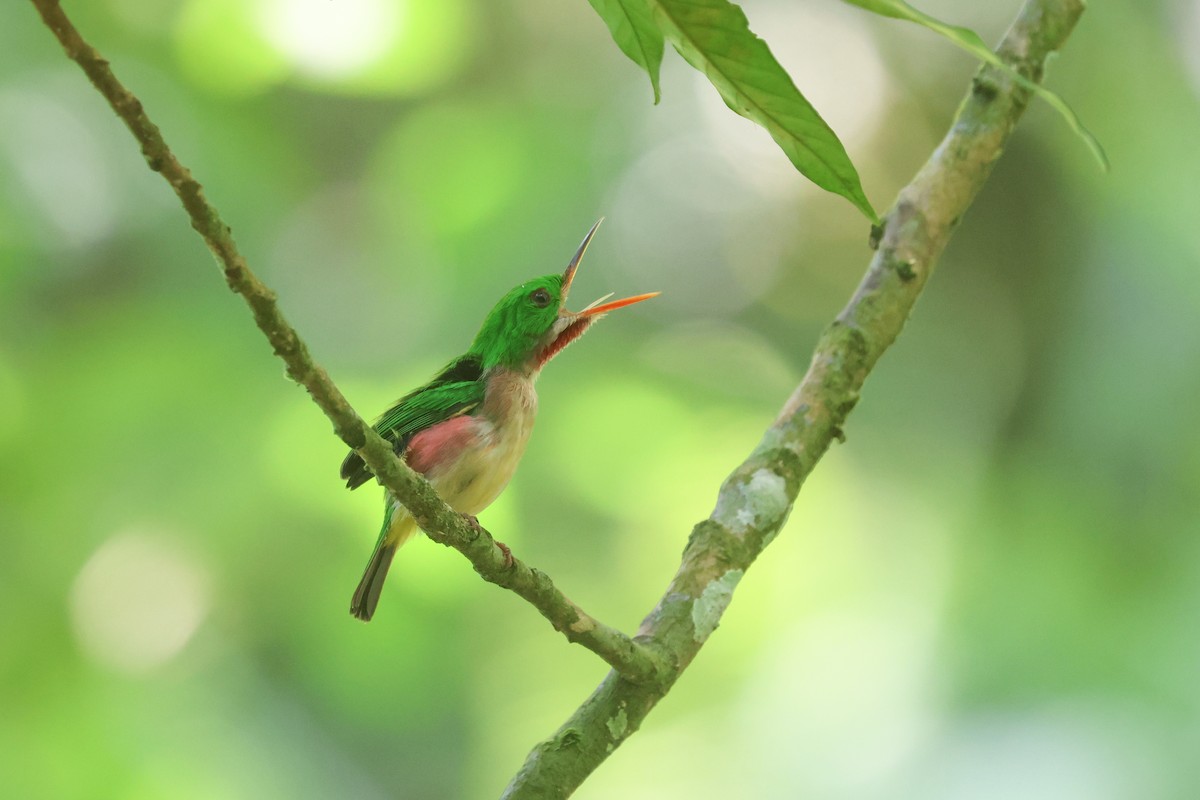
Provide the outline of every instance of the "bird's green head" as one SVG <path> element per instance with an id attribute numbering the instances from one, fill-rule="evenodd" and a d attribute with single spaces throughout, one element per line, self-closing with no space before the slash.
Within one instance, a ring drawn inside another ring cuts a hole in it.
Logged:
<path id="1" fill-rule="evenodd" d="M 591 228 L 563 273 L 544 276 L 527 281 L 509 291 L 490 312 L 470 348 L 470 352 L 480 357 L 484 368 L 505 367 L 535 374 L 555 355 L 585 332 L 591 324 L 610 311 L 656 296 L 656 292 L 605 303 L 603 297 L 579 312 L 570 312 L 565 305 L 572 282 L 589 244 L 600 224 L 602 219 Z"/>

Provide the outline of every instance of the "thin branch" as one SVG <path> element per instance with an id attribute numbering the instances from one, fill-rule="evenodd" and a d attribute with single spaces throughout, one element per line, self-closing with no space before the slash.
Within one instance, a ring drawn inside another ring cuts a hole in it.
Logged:
<path id="1" fill-rule="evenodd" d="M 157 126 L 148 118 L 139 99 L 118 81 L 104 58 L 82 38 L 56 0 L 30 0 L 71 59 L 76 62 L 136 138 L 151 169 L 161 174 L 177 193 L 195 228 L 219 262 L 230 288 L 243 297 L 277 355 L 285 362 L 289 378 L 302 385 L 329 419 L 341 440 L 357 451 L 385 487 L 406 506 L 431 539 L 462 552 L 484 579 L 517 593 L 535 607 L 567 639 L 592 651 L 632 682 L 654 682 L 663 671 L 663 664 L 653 651 L 589 615 L 556 588 L 548 576 L 513 558 L 511 565 L 488 532 L 471 526 L 442 500 L 428 482 L 397 458 L 391 447 L 354 410 L 323 369 L 314 362 L 305 345 L 279 309 L 274 293 L 255 276 L 238 250 L 229 227 L 204 197 L 203 189 L 170 150 Z"/>
<path id="2" fill-rule="evenodd" d="M 956 225 L 982 187 L 1029 100 L 1029 93 L 998 69 L 982 68 L 944 140 L 886 215 L 877 250 L 856 293 L 819 340 L 809 370 L 753 453 L 722 485 L 713 515 L 694 527 L 677 573 L 653 612 L 643 621 L 638 638 L 655 644 L 674 666 L 660 683 L 636 685 L 612 672 L 552 737 L 536 746 L 503 795 L 510 800 L 565 798 L 636 729 L 695 656 L 718 623 L 741 576 L 783 526 L 802 483 L 842 429 L 870 370 L 899 334 Z M 1028 0 L 999 48 L 998 55 L 1033 81 L 1039 81 L 1047 57 L 1062 46 L 1084 9 L 1084 0 Z"/>

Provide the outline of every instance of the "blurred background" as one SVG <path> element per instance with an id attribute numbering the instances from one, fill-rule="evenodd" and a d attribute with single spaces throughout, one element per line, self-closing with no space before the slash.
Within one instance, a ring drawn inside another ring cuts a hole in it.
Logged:
<path id="1" fill-rule="evenodd" d="M 877 368 L 846 432 L 805 486 L 788 526 L 742 583 L 722 626 L 669 697 L 578 793 L 578 798 L 1191 799 L 1200 791 L 1200 416 L 1194 410 L 1200 387 L 1200 0 L 1094 3 L 1049 76 L 1109 150 L 1114 170 L 1103 176 L 1057 115 L 1036 102 L 952 244 L 903 337 Z M 419 539 L 399 553 L 375 622 L 357 624 L 346 609 L 379 527 L 379 489 L 347 493 L 336 475 L 344 449 L 305 394 L 289 382 L 161 179 L 26 3 L 6 3 L 0 14 L 0 779 L 4 796 L 26 798 L 480 798 L 497 796 L 535 742 L 550 734 L 606 673 L 599 659 L 562 641 L 524 602 L 479 580 L 459 554 Z M 541 376 L 541 418 L 521 470 L 482 522 L 600 619 L 632 631 L 669 581 L 691 524 L 710 513 L 720 481 L 749 452 L 805 369 L 817 335 L 854 289 L 869 258 L 866 223 L 848 203 L 806 185 L 762 131 L 730 113 L 704 81 L 669 52 L 661 106 L 583 0 L 94 0 L 65 7 L 136 93 L 233 228 L 240 246 L 327 369 L 364 415 L 372 416 L 466 347 L 493 301 L 522 279 L 561 269 L 594 219 L 608 216 L 575 286 L 576 307 L 606 292 L 663 291 L 662 298 L 610 317 Z M 976 65 L 928 32 L 830 1 L 747 0 L 748 18 L 845 142 L 881 211 L 941 138 Z M 1020 4 L 922 0 L 921 8 L 997 41 Z"/>

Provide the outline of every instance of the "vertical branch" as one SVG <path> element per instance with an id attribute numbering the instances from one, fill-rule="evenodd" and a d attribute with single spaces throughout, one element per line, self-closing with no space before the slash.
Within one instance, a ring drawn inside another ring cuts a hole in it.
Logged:
<path id="1" fill-rule="evenodd" d="M 957 224 L 989 176 L 1029 100 L 1029 93 L 1001 70 L 985 66 L 976 77 L 946 136 L 912 182 L 903 188 L 886 218 L 878 248 L 855 294 L 819 340 L 809 370 L 753 453 L 722 485 L 714 512 L 694 527 L 678 571 L 657 606 L 643 622 L 637 639 L 658 650 L 674 667 L 658 684 L 634 684 L 613 672 L 550 738 L 535 746 L 503 795 L 507 800 L 566 798 L 638 727 L 695 656 L 718 623 L 740 578 L 784 524 L 801 485 L 842 429 L 869 372 L 899 334 Z M 1048 57 L 1062 46 L 1085 8 L 1083 0 L 1028 0 L 998 49 L 1003 60 L 1037 82 Z"/>

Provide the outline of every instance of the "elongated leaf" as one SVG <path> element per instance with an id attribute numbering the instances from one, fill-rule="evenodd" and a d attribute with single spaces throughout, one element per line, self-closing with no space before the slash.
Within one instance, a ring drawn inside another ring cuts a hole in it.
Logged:
<path id="1" fill-rule="evenodd" d="M 765 128 L 798 170 L 818 186 L 847 198 L 873 222 L 879 220 L 863 191 L 858 173 L 839 139 L 797 88 L 764 42 L 751 31 L 742 9 L 727 0 L 647 0 L 664 35 L 691 65 L 706 75 L 730 108 Z"/>
<path id="2" fill-rule="evenodd" d="M 660 101 L 660 90 L 659 73 L 664 50 L 664 39 L 645 0 L 588 0 L 592 6 L 606 24 L 614 41 L 624 54 L 646 71 L 651 83 L 655 105 Z"/>
<path id="3" fill-rule="evenodd" d="M 975 32 L 967 28 L 944 23 L 918 10 L 902 0 L 845 0 L 845 2 L 855 5 L 882 16 L 909 21 L 923 26 L 945 37 L 957 46 L 978 58 L 1004 71 L 1023 87 L 1034 93 L 1058 111 L 1072 129 L 1084 142 L 1105 171 L 1109 170 L 1109 161 L 1103 148 L 1093 134 L 1086 128 L 1070 106 L 1056 93 L 1026 78 L 998 57 Z"/>

